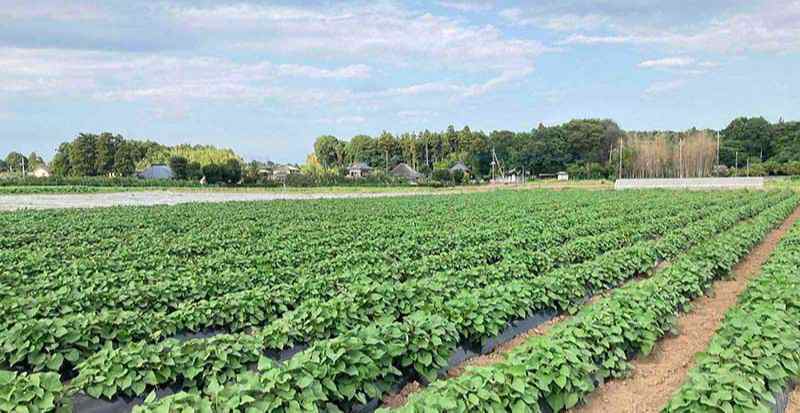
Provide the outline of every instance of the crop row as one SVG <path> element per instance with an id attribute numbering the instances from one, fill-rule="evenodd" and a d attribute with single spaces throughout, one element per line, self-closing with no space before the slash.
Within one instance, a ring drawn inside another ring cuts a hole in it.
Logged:
<path id="1" fill-rule="evenodd" d="M 156 300 L 166 303 L 179 302 L 188 295 L 207 296 L 210 291 L 235 291 L 218 297 L 184 303 L 175 305 L 175 312 L 196 311 L 191 307 L 204 306 L 208 302 L 224 300 L 228 302 L 237 295 L 247 296 L 251 292 L 258 294 L 276 289 L 286 290 L 307 296 L 321 292 L 330 296 L 335 292 L 347 287 L 351 279 L 362 277 L 373 280 L 390 279 L 389 274 L 415 274 L 415 278 L 424 278 L 438 271 L 444 271 L 441 261 L 437 263 L 432 260 L 423 260 L 415 263 L 407 263 L 405 271 L 400 265 L 383 265 L 376 263 L 359 270 L 328 276 L 316 274 L 292 277 L 290 283 L 258 275 L 249 274 L 239 277 L 226 273 L 211 277 L 198 278 L 193 281 L 158 283 L 148 286 L 139 285 L 129 286 L 128 291 L 122 293 L 116 289 L 80 292 L 70 289 L 58 289 L 45 295 L 33 298 L 23 296 L 4 301 L 3 306 L 9 310 L 3 317 L 3 323 L 18 322 L 23 319 L 51 318 L 74 312 L 81 314 L 95 310 L 125 308 L 126 302 L 151 308 Z M 537 262 L 540 271 L 565 263 L 577 261 L 593 254 L 579 237 L 600 234 L 620 226 L 619 218 L 591 222 L 569 229 L 556 225 L 552 231 L 540 231 L 537 245 L 547 250 L 528 254 L 525 262 Z M 443 267 L 451 271 L 459 271 L 483 263 L 515 257 L 525 253 L 524 249 L 517 248 L 508 253 L 503 245 L 475 240 L 475 244 L 452 253 L 437 256 L 460 264 Z M 638 214 L 639 218 L 627 223 L 646 222 L 677 213 L 680 209 L 674 206 L 644 211 Z M 236 291 L 234 283 L 239 289 L 254 283 L 265 284 L 269 287 L 254 286 L 248 290 Z M 566 241 L 573 236 L 578 238 L 557 249 L 558 241 Z M 605 234 L 606 238 L 620 237 L 618 234 Z M 693 201 L 689 206 L 698 205 L 702 200 Z M 597 240 L 588 240 L 596 244 Z M 470 261 L 470 266 L 463 264 Z"/>
<path id="2" fill-rule="evenodd" d="M 551 398 L 556 411 L 577 401 L 581 393 L 591 390 L 594 377 L 604 377 L 624 366 L 627 349 L 651 346 L 656 337 L 651 328 L 643 332 L 635 328 L 634 319 L 661 327 L 668 323 L 667 313 L 658 314 L 626 299 L 655 299 L 660 295 L 649 295 L 650 291 L 640 290 L 649 285 L 674 288 L 682 292 L 697 291 L 699 287 L 690 282 L 696 278 L 707 279 L 715 274 L 703 274 L 706 269 L 714 273 L 731 265 L 747 247 L 727 249 L 726 254 L 714 255 L 715 247 L 738 235 L 749 235 L 750 245 L 772 225 L 786 215 L 797 203 L 797 198 L 784 201 L 748 222 L 740 225 L 707 243 L 692 249 L 689 255 L 652 279 L 624 288 L 620 292 L 580 313 L 574 320 L 543 339 L 534 339 L 497 367 L 470 369 L 467 375 L 448 381 L 436 382 L 419 396 L 413 397 L 406 411 L 510 411 L 538 411 L 540 399 L 544 390 L 559 389 Z M 238 376 L 236 382 L 220 388 L 216 384 L 205 389 L 205 396 L 198 393 L 182 393 L 152 402 L 138 411 L 179 411 L 188 407 L 200 411 L 312 411 L 346 409 L 354 402 L 363 402 L 377 393 L 367 383 L 383 382 L 393 370 L 379 363 L 383 370 L 357 366 L 350 375 L 337 369 L 331 372 L 322 364 L 311 363 L 311 373 L 299 374 L 288 367 L 299 355 L 311 356 L 318 351 L 319 343 L 292 359 L 285 366 L 262 368 L 258 373 L 245 373 Z M 343 378 L 359 379 L 360 386 L 354 391 L 343 392 L 336 384 Z M 658 300 L 682 305 L 687 301 L 682 294 L 668 294 Z M 444 357 L 435 355 L 422 361 L 441 362 Z M 601 356 L 605 358 L 602 370 L 596 363 Z M 642 346 L 630 344 L 637 339 L 645 340 Z M 385 343 L 378 341 L 373 344 L 383 351 Z M 602 339 L 607 335 L 614 336 L 610 341 Z M 697 268 L 692 267 L 692 262 L 699 260 Z M 684 274 L 685 270 L 693 270 L 692 275 Z M 624 330 L 632 327 L 630 334 Z"/>
<path id="3" fill-rule="evenodd" d="M 736 306 L 728 311 L 722 324 L 715 334 L 706 350 L 697 357 L 696 365 L 689 373 L 687 381 L 674 396 L 664 411 L 670 413 L 703 411 L 724 413 L 737 411 L 768 412 L 776 406 L 776 396 L 785 392 L 792 381 L 800 377 L 800 277 L 796 271 L 800 266 L 800 225 L 795 225 L 779 244 L 757 278 L 749 283 Z"/>
<path id="4" fill-rule="evenodd" d="M 615 285 L 635 275 L 653 268 L 662 250 L 668 257 L 686 247 L 758 212 L 776 199 L 762 198 L 749 206 L 716 214 L 705 221 L 687 225 L 656 241 L 649 241 L 623 253 L 611 252 L 592 264 L 570 273 L 562 273 L 489 285 L 485 288 L 463 291 L 450 300 L 433 300 L 415 308 L 412 299 L 402 300 L 409 305 L 398 310 L 411 313 L 394 321 L 381 318 L 372 319 L 374 325 L 401 323 L 412 318 L 436 325 L 443 321 L 443 327 L 436 329 L 437 340 L 428 340 L 428 346 L 416 346 L 390 360 L 395 369 L 375 368 L 372 363 L 362 359 L 370 371 L 379 371 L 384 381 L 398 380 L 397 372 L 433 379 L 437 371 L 445 365 L 456 344 L 466 337 L 487 337 L 495 334 L 510 321 L 543 309 L 574 305 L 597 289 Z M 203 344 L 220 348 L 213 340 L 228 340 L 241 345 L 245 337 L 253 338 L 255 345 L 246 357 L 236 360 L 233 366 L 244 366 L 256 362 L 265 349 L 264 343 L 275 340 L 275 331 L 267 328 L 261 334 L 245 336 L 222 335 L 209 340 L 191 340 L 172 348 L 139 345 L 101 351 L 79 366 L 79 374 L 72 384 L 94 395 L 123 394 L 142 394 L 128 385 L 128 375 L 132 375 L 131 382 L 142 382 L 141 372 L 163 365 L 162 375 L 156 375 L 156 383 L 148 383 L 150 388 L 180 381 L 187 383 L 186 366 L 176 366 L 172 354 L 190 353 L 186 348 Z M 296 381 L 301 379 L 286 371 L 287 366 L 302 362 L 313 364 L 306 368 L 315 371 L 316 383 L 324 383 L 327 368 L 313 363 L 330 343 L 342 340 L 352 340 L 369 328 L 369 323 L 352 324 L 331 340 L 319 340 L 278 368 L 262 361 L 260 373 L 254 376 L 245 372 L 247 368 L 234 368 L 222 371 L 211 371 L 209 366 L 224 365 L 211 357 L 200 360 L 192 368 L 191 386 L 214 394 L 220 385 L 236 376 L 235 384 L 219 390 L 235 398 L 239 394 L 259 400 L 269 396 L 263 393 L 275 388 L 275 383 L 269 384 L 271 380 L 283 381 L 287 375 Z M 316 404 L 328 399 L 346 404 L 375 395 L 370 383 L 375 383 L 374 377 L 349 368 L 348 361 L 342 367 L 363 384 L 352 394 L 326 393 L 322 399 L 305 395 L 295 400 L 296 395 L 278 394 L 279 403 L 306 402 Z M 101 373 L 122 366 L 119 370 L 125 380 L 110 379 Z M 386 343 L 367 339 L 379 351 L 386 351 Z M 404 295 L 398 294 L 385 302 L 401 301 Z M 341 317 L 347 312 L 337 311 L 331 317 Z M 256 388 L 247 387 L 247 383 L 255 383 Z M 325 314 L 328 309 L 324 308 L 319 314 Z M 141 368 L 142 359 L 147 365 Z"/>
<path id="5" fill-rule="evenodd" d="M 355 323 L 365 321 L 363 314 L 383 301 L 390 308 L 381 308 L 383 316 L 401 317 L 418 302 L 430 302 L 442 297 L 454 296 L 464 289 L 486 286 L 473 284 L 470 280 L 499 281 L 500 277 L 523 273 L 534 274 L 529 263 L 504 263 L 493 268 L 489 266 L 476 268 L 481 277 L 465 272 L 455 275 L 447 273 L 431 279 L 402 283 L 391 282 L 377 283 L 369 278 L 349 277 L 347 291 L 339 291 L 339 296 L 329 299 L 309 299 L 309 290 L 295 290 L 281 286 L 247 291 L 246 295 L 238 293 L 226 295 L 224 300 L 203 301 L 170 313 L 142 313 L 126 311 L 106 311 L 99 314 L 85 313 L 59 318 L 38 318 L 16 321 L 13 326 L 0 333 L 0 346 L 6 355 L 1 358 L 11 365 L 23 362 L 34 369 L 60 370 L 65 360 L 73 366 L 108 344 L 117 346 L 136 340 L 159 341 L 181 331 L 195 331 L 211 327 L 223 327 L 234 331 L 279 320 L 266 336 L 272 336 L 271 347 L 281 347 L 297 340 L 327 338 Z M 568 248 L 572 260 L 608 251 L 639 239 L 661 234 L 666 230 L 726 208 L 727 206 L 698 210 L 693 210 L 578 241 L 584 251 L 577 252 Z M 545 254 L 538 254 L 548 265 L 540 264 L 532 268 L 552 268 L 554 260 Z"/>
<path id="6" fill-rule="evenodd" d="M 340 203 L 307 203 L 291 208 L 283 204 L 273 204 L 268 208 L 251 204 L 221 207 L 203 206 L 182 206 L 171 208 L 130 209 L 84 213 L 79 221 L 69 212 L 12 215 L 8 227 L 2 229 L 3 254 L 0 259 L 8 274 L 3 284 L 32 293 L 40 280 L 47 290 L 57 287 L 58 276 L 81 275 L 85 273 L 112 271 L 125 281 L 135 281 L 131 276 L 140 276 L 139 282 L 151 280 L 148 270 L 157 271 L 158 279 L 170 274 L 181 274 L 190 268 L 194 273 L 208 270 L 233 270 L 232 264 L 242 264 L 224 259 L 241 249 L 249 267 L 265 271 L 274 271 L 286 266 L 299 266 L 319 261 L 316 250 L 327 250 L 327 259 L 343 254 L 371 251 L 388 251 L 413 258 L 453 250 L 472 241 L 465 229 L 493 230 L 503 236 L 510 236 L 515 227 L 493 225 L 498 217 L 486 216 L 486 208 L 492 206 L 499 217 L 508 217 L 523 225 L 543 226 L 538 217 L 556 219 L 561 205 L 581 212 L 610 208 L 602 202 L 593 208 L 583 208 L 585 200 L 578 196 L 560 196 L 522 199 L 519 211 L 529 213 L 533 220 L 517 219 L 518 215 L 503 202 L 494 202 L 488 197 L 471 197 L 468 202 L 459 197 L 441 197 L 441 205 L 425 200 L 358 204 L 361 208 L 348 209 Z M 410 235 L 415 236 L 418 249 L 393 249 L 394 242 Z M 403 227 L 409 221 L 415 221 L 413 228 Z"/>
<path id="7" fill-rule="evenodd" d="M 247 301 L 219 303 L 214 307 L 195 307 L 180 313 L 170 313 L 181 317 L 148 320 L 134 312 L 108 312 L 98 316 L 80 314 L 59 319 L 41 319 L 19 322 L 4 332 L 0 332 L 0 345 L 5 351 L 3 359 L 11 365 L 22 363 L 36 370 L 60 370 L 64 363 L 74 366 L 107 345 L 119 346 L 135 340 L 158 341 L 182 328 L 193 327 L 203 318 L 233 325 L 244 320 L 268 319 L 276 321 L 262 331 L 261 345 L 250 334 L 205 340 L 212 346 L 243 342 L 251 343 L 253 347 L 265 346 L 269 349 L 280 349 L 291 344 L 329 338 L 358 325 L 374 321 L 377 317 L 399 319 L 417 309 L 428 309 L 435 305 L 445 308 L 463 308 L 466 303 L 471 303 L 471 293 L 461 293 L 480 287 L 485 299 L 489 298 L 486 287 L 505 283 L 514 274 L 530 279 L 540 275 L 521 268 L 502 266 L 478 268 L 475 273 L 443 274 L 436 278 L 402 283 L 376 283 L 368 279 L 350 280 L 352 285 L 336 297 L 328 300 L 307 299 L 290 311 L 285 310 L 302 297 L 285 290 L 272 290 L 270 295 L 253 296 Z M 701 210 L 692 210 L 651 223 L 636 231 L 621 231 L 620 240 L 629 240 L 644 235 L 658 235 L 732 206 L 722 206 Z M 485 327 L 479 312 L 470 322 L 469 337 L 479 337 L 488 328 L 494 330 L 501 326 L 495 323 Z M 175 342 L 147 345 L 143 342 L 131 346 L 132 351 L 149 351 L 159 353 L 165 348 L 177 348 Z M 584 270 L 594 271 L 594 265 L 564 267 L 544 279 L 567 279 L 561 274 Z M 598 244 L 609 250 L 620 243 L 607 244 L 608 239 L 601 235 Z M 203 342 L 195 339 L 182 346 Z M 746 204 L 741 199 L 732 205 Z M 187 320 L 196 324 L 178 324 Z M 501 291 L 495 301 L 506 293 Z"/>
<path id="8" fill-rule="evenodd" d="M 29 283 L 25 290 L 11 289 L 16 296 L 2 301 L 9 315 L 29 314 L 33 318 L 45 316 L 49 317 L 76 312 L 95 311 L 103 309 L 174 309 L 182 303 L 214 298 L 226 293 L 237 292 L 268 285 L 290 282 L 300 277 L 313 278 L 324 277 L 333 270 L 322 273 L 296 268 L 299 273 L 291 274 L 266 272 L 242 262 L 239 270 L 208 273 L 200 270 L 189 275 L 172 280 L 165 274 L 156 282 L 141 280 L 127 280 L 123 269 L 113 276 L 95 268 L 69 267 L 38 283 Z M 524 220 L 519 224 L 521 236 L 510 236 L 504 232 L 490 231 L 475 231 L 473 235 L 462 237 L 470 243 L 452 251 L 445 249 L 438 254 L 414 260 L 398 259 L 384 248 L 343 255 L 351 263 L 333 273 L 338 274 L 350 268 L 373 278 L 394 274 L 401 277 L 424 276 L 434 271 L 466 268 L 468 264 L 475 265 L 496 260 L 506 250 L 525 250 L 517 244 L 527 245 L 536 249 L 558 245 L 571 239 L 604 231 L 620 223 L 617 219 L 602 219 L 604 213 L 592 210 L 567 213 L 565 217 L 551 219 L 549 231 L 538 229 L 547 219 L 530 226 Z M 329 250 L 310 246 L 306 249 L 318 255 L 326 267 L 335 268 L 328 260 L 340 247 Z M 238 254 L 228 251 L 230 261 L 240 257 L 248 260 L 260 256 L 254 251 L 246 251 Z M 630 208 L 637 207 L 644 210 L 660 210 L 637 201 Z M 424 247 L 425 243 L 404 244 L 404 251 Z M 668 201 L 666 197 L 654 205 L 664 205 Z M 102 262 L 116 263 L 117 259 L 107 259 Z M 359 244 L 358 248 L 368 250 L 365 246 Z M 47 290 L 42 294 L 34 294 L 40 290 Z M 5 277 L 3 285 L 10 283 Z M 577 224 L 577 230 L 570 227 Z"/>
<path id="9" fill-rule="evenodd" d="M 548 335 L 532 338 L 509 354 L 504 361 L 492 366 L 471 368 L 464 375 L 452 380 L 437 382 L 420 393 L 413 395 L 400 411 L 409 412 L 445 411 L 450 412 L 479 411 L 542 411 L 546 408 L 557 412 L 574 406 L 601 381 L 624 375 L 629 367 L 628 358 L 635 353 L 648 354 L 658 339 L 672 327 L 676 314 L 698 296 L 718 277 L 724 274 L 762 238 L 766 232 L 786 218 L 797 205 L 797 197 L 793 196 L 754 218 L 693 249 L 686 255 L 652 278 L 620 288 L 612 296 L 584 309 L 574 318 L 553 328 Z"/>

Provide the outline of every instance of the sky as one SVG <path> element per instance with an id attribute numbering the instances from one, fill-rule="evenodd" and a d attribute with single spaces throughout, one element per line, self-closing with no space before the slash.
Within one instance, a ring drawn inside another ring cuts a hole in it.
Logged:
<path id="1" fill-rule="evenodd" d="M 0 0 L 0 157 L 12 150 L 51 157 L 58 145 L 82 133 L 113 132 L 130 138 L 155 140 L 164 144 L 199 143 L 230 147 L 248 159 L 303 162 L 317 136 L 328 133 L 346 140 L 357 134 L 399 133 L 467 125 L 474 130 L 527 130 L 579 118 L 613 118 L 626 130 L 722 128 L 736 116 L 764 116 L 771 121 L 800 117 L 800 0 L 584 0 L 297 1 L 81 0 Z"/>

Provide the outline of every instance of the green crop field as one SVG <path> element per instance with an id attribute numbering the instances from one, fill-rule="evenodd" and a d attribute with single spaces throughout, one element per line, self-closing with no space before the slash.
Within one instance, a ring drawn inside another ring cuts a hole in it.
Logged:
<path id="1" fill-rule="evenodd" d="M 365 412 L 390 408 L 380 400 L 417 380 L 423 387 L 398 408 L 402 412 L 563 411 L 579 403 L 602 381 L 624 376 L 631 356 L 648 353 L 671 328 L 674 318 L 797 208 L 800 197 L 792 191 L 728 192 L 630 191 L 503 191 L 423 197 L 256 202 L 0 213 L 0 412 L 97 411 L 182 412 Z M 450 379 L 446 373 L 462 355 L 489 353 L 509 329 L 534 316 L 551 317 L 561 314 L 573 315 L 545 334 L 527 339 L 498 363 L 471 369 Z M 710 405 L 704 392 L 715 394 L 721 375 L 710 363 L 732 364 L 709 357 L 670 404 L 671 411 L 699 411 L 685 406 Z M 729 325 L 752 324 L 747 315 L 774 300 L 791 301 L 786 317 L 769 322 L 797 327 L 798 296 L 757 290 Z M 768 276 L 781 277 L 797 254 L 797 230 Z M 792 364 L 769 384 L 769 389 L 785 384 L 798 367 Z M 760 388 L 741 396 L 758 407 L 765 399 Z M 731 333 L 721 332 L 714 345 L 728 347 Z M 588 300 L 611 289 L 615 292 L 589 306 Z M 797 345 L 784 363 L 798 363 Z M 797 289 L 797 282 L 783 279 L 780 284 Z M 747 370 L 756 382 L 760 371 Z"/>

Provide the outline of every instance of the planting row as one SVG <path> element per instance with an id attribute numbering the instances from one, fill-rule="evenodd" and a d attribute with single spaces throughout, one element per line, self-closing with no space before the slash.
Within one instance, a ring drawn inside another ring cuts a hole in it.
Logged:
<path id="1" fill-rule="evenodd" d="M 203 301 L 171 313 L 144 313 L 124 311 L 108 311 L 98 314 L 87 313 L 58 318 L 19 319 L 7 330 L 0 332 L 0 347 L 6 351 L 0 359 L 12 366 L 21 363 L 35 370 L 61 370 L 64 360 L 73 366 L 110 343 L 116 346 L 139 340 L 156 342 L 182 331 L 196 331 L 211 327 L 225 328 L 229 331 L 240 331 L 252 326 L 259 326 L 271 321 L 277 321 L 265 335 L 272 337 L 270 346 L 279 348 L 297 342 L 330 337 L 341 331 L 352 327 L 353 323 L 370 321 L 369 312 L 397 318 L 405 315 L 419 303 L 441 302 L 441 298 L 457 296 L 463 290 L 505 281 L 515 276 L 529 278 L 538 274 L 530 270 L 545 266 L 504 260 L 500 265 L 479 267 L 472 271 L 457 273 L 443 273 L 431 278 L 400 283 L 392 282 L 378 283 L 366 277 L 353 277 L 345 280 L 350 284 L 334 298 L 319 297 L 307 289 L 297 290 L 281 286 L 225 295 L 225 300 Z M 665 217 L 643 224 L 580 240 L 583 252 L 572 252 L 572 259 L 615 249 L 642 238 L 662 235 L 668 230 L 747 202 L 741 199 L 733 201 L 730 205 L 693 210 Z M 581 268 L 568 266 L 563 269 L 568 272 Z M 668 213 L 678 212 L 665 207 Z M 553 260 L 546 255 L 539 254 L 546 259 Z M 484 333 L 478 325 L 477 333 Z"/>
<path id="2" fill-rule="evenodd" d="M 497 268 L 492 276 L 490 267 L 473 273 L 445 274 L 438 278 L 416 282 L 375 284 L 368 281 L 353 285 L 346 293 L 327 301 L 307 300 L 256 334 L 221 335 L 210 339 L 191 340 L 181 344 L 174 341 L 152 344 L 147 340 L 91 355 L 116 341 L 123 344 L 131 339 L 136 330 L 118 330 L 125 323 L 158 336 L 159 330 L 146 330 L 147 325 L 136 324 L 135 314 L 123 319 L 108 318 L 102 323 L 89 323 L 87 318 L 74 317 L 69 319 L 74 324 L 54 324 L 52 320 L 38 320 L 34 323 L 21 323 L 0 336 L 8 362 L 13 365 L 19 363 L 34 369 L 61 370 L 64 364 L 73 366 L 91 356 L 88 364 L 111 366 L 126 363 L 130 354 L 161 354 L 165 364 L 171 365 L 178 354 L 190 354 L 199 348 L 215 348 L 241 344 L 250 349 L 247 354 L 250 362 L 265 350 L 278 351 L 289 346 L 334 337 L 355 327 L 385 319 L 400 319 L 416 310 L 450 314 L 450 319 L 459 320 L 464 337 L 473 341 L 495 333 L 514 317 L 524 315 L 528 307 L 557 308 L 579 300 L 589 292 L 606 287 L 611 276 L 624 279 L 654 264 L 660 252 L 675 253 L 697 234 L 704 235 L 718 226 L 717 219 L 731 219 L 729 214 L 716 215 L 738 205 L 739 214 L 748 214 L 760 207 L 757 202 L 739 200 L 728 206 L 692 211 L 672 217 L 667 226 L 663 222 L 652 231 L 662 233 L 670 228 L 682 228 L 654 242 L 643 251 L 642 246 L 622 249 L 591 262 L 561 269 L 541 277 L 516 269 L 516 277 L 523 278 L 513 282 L 512 268 Z M 710 215 L 715 218 L 702 225 L 683 227 L 688 223 Z M 158 384 L 174 382 L 180 369 L 174 369 L 172 376 L 160 380 Z M 121 391 L 139 393 L 130 383 L 122 386 Z M 86 366 L 77 368 L 83 376 L 90 376 Z M 773 202 L 778 195 L 759 200 L 763 203 Z M 486 303 L 495 307 L 492 315 L 484 315 L 491 309 Z M 627 254 L 636 255 L 636 260 L 628 259 Z M 517 302 L 509 301 L 517 293 Z M 529 296 L 538 297 L 532 302 Z M 93 337 L 105 337 L 105 341 Z"/>
<path id="3" fill-rule="evenodd" d="M 674 396 L 664 411 L 670 413 L 703 411 L 724 413 L 737 411 L 768 412 L 780 407 L 776 396 L 785 394 L 794 380 L 800 378 L 800 275 L 797 270 L 800 266 L 800 225 L 795 225 L 781 242 L 765 265 L 759 277 L 750 282 L 737 305 L 728 311 L 723 322 L 710 343 L 706 351 L 697 357 L 697 364 L 690 372 L 687 381 Z"/>
<path id="4" fill-rule="evenodd" d="M 469 368 L 466 374 L 452 380 L 437 382 L 420 393 L 413 395 L 401 411 L 408 412 L 448 411 L 561 411 L 575 405 L 601 381 L 624 375 L 629 367 L 628 359 L 635 353 L 647 354 L 661 336 L 672 327 L 676 314 L 702 293 L 718 277 L 724 274 L 770 230 L 786 218 L 797 205 L 798 199 L 795 195 L 715 238 L 694 248 L 686 255 L 652 278 L 620 288 L 611 296 L 584 309 L 574 318 L 553 328 L 548 335 L 533 338 L 515 349 L 501 362 L 492 366 Z"/>
<path id="5" fill-rule="evenodd" d="M 547 291 L 545 286 L 559 283 L 559 279 L 552 279 L 534 288 L 526 289 L 528 282 L 507 283 L 480 290 L 494 292 L 482 297 L 476 290 L 474 297 L 465 297 L 469 307 L 454 307 L 447 312 L 447 307 L 431 308 L 430 312 L 422 310 L 413 313 L 414 317 L 430 320 L 441 318 L 444 322 L 437 339 L 429 339 L 426 346 L 412 346 L 397 356 L 375 361 L 358 357 L 354 360 L 346 359 L 339 363 L 331 363 L 323 356 L 327 345 L 345 340 L 353 340 L 370 327 L 356 328 L 333 339 L 319 341 L 280 366 L 262 362 L 258 373 L 238 373 L 234 382 L 226 386 L 219 386 L 223 381 L 219 376 L 199 374 L 204 377 L 205 387 L 201 386 L 207 397 L 182 394 L 166 398 L 156 403 L 172 403 L 179 399 L 182 403 L 213 404 L 215 410 L 238 409 L 274 410 L 289 409 L 296 404 L 306 411 L 329 408 L 328 403 L 346 410 L 354 404 L 385 393 L 386 388 L 403 376 L 434 378 L 438 370 L 445 365 L 456 343 L 463 339 L 463 331 L 470 331 L 479 316 L 487 321 L 482 338 L 496 334 L 501 327 L 513 319 L 538 310 L 540 305 L 550 308 L 557 307 L 561 299 L 545 298 L 554 295 L 554 291 Z M 580 291 L 572 291 L 573 304 L 586 296 L 593 282 L 603 285 L 613 285 L 631 277 L 643 269 L 651 268 L 658 257 L 657 250 L 648 255 L 632 255 L 626 258 L 620 257 L 605 263 L 606 268 L 594 268 L 595 272 L 576 274 L 561 285 L 579 287 Z M 707 237 L 720 229 L 732 226 L 740 219 L 746 218 L 757 212 L 750 208 L 748 212 L 743 210 L 718 215 L 715 229 L 709 225 L 697 224 L 688 226 L 680 243 L 674 236 L 671 247 L 679 250 L 694 241 Z M 385 353 L 388 346 L 383 340 L 353 341 L 360 344 L 355 354 L 363 354 L 363 346 Z M 292 369 L 300 366 L 311 373 L 304 375 L 294 374 Z M 110 353 L 89 361 L 86 365 L 115 356 Z M 359 383 L 354 387 L 348 385 L 343 392 L 339 383 Z M 98 385 L 109 384 L 95 379 L 92 383 Z M 783 201 L 782 205 L 797 202 L 793 199 Z M 108 369 L 107 364 L 96 370 Z M 446 303 L 453 306 L 455 300 Z M 84 380 L 80 375 L 76 382 Z M 314 364 L 321 359 L 326 362 Z M 304 390 L 313 385 L 313 390 Z"/>
<path id="6" fill-rule="evenodd" d="M 458 259 L 458 264 L 446 265 L 444 269 L 435 267 L 431 260 L 422 260 L 413 265 L 402 264 L 405 268 L 395 265 L 378 264 L 332 275 L 313 274 L 296 277 L 284 282 L 275 280 L 266 287 L 254 287 L 249 290 L 237 291 L 199 302 L 200 307 L 209 305 L 208 302 L 219 301 L 229 302 L 234 298 L 254 292 L 260 296 L 266 290 L 280 289 L 306 297 L 321 294 L 332 296 L 350 283 L 352 279 L 364 278 L 372 280 L 390 279 L 404 273 L 404 278 L 424 278 L 440 271 L 459 271 L 478 265 L 523 257 L 529 266 L 534 265 L 541 271 L 570 262 L 576 262 L 595 255 L 598 247 L 624 241 L 623 235 L 630 234 L 636 236 L 634 224 L 638 222 L 648 223 L 681 212 L 685 207 L 667 206 L 639 213 L 637 220 L 624 217 L 596 221 L 570 228 L 556 226 L 553 231 L 541 231 L 537 251 L 532 253 L 520 248 L 509 249 L 500 244 L 482 243 L 476 239 L 474 247 L 464 248 L 446 256 L 448 261 Z M 263 283 L 274 278 L 250 274 L 240 278 L 229 274 L 220 274 L 189 285 L 182 285 L 177 281 L 156 284 L 149 286 L 131 286 L 131 291 L 123 294 L 114 289 L 108 290 L 79 292 L 68 289 L 57 290 L 46 295 L 33 298 L 22 296 L 4 301 L 4 308 L 10 309 L 3 317 L 3 324 L 8 325 L 26 319 L 50 318 L 78 311 L 82 313 L 99 309 L 113 309 L 124 308 L 127 301 L 143 304 L 153 304 L 157 299 L 162 302 L 179 301 L 187 295 L 208 294 L 209 281 L 225 283 L 209 289 L 218 290 L 238 280 L 239 288 L 257 283 Z M 176 304 L 176 313 L 192 311 L 198 302 Z M 568 241 L 569 236 L 579 237 L 559 247 L 558 241 Z M 702 200 L 698 199 L 690 203 L 686 207 L 699 206 Z M 612 231 L 621 226 L 622 231 Z M 154 318 L 164 317 L 155 313 Z M 513 238 L 503 243 L 514 242 Z M 195 291 L 189 294 L 188 289 Z"/>
<path id="7" fill-rule="evenodd" d="M 235 261 L 237 270 L 225 270 L 231 263 L 218 265 L 212 272 L 193 264 L 182 269 L 186 274 L 171 280 L 169 267 L 175 259 L 162 255 L 154 256 L 166 267 L 151 275 L 151 271 L 138 271 L 136 265 L 122 269 L 130 257 L 118 257 L 118 250 L 105 257 L 93 257 L 97 252 L 87 252 L 91 267 L 82 267 L 66 262 L 49 276 L 33 280 L 12 276 L 14 266 L 38 267 L 36 257 L 19 256 L 8 272 L 0 285 L 11 297 L 2 301 L 3 307 L 10 309 L 6 314 L 31 318 L 48 317 L 90 311 L 121 309 L 174 310 L 183 303 L 189 303 L 264 286 L 292 283 L 299 278 L 335 277 L 345 272 L 360 274 L 372 278 L 392 276 L 404 278 L 423 277 L 437 271 L 463 269 L 474 265 L 496 262 L 507 251 L 533 251 L 562 244 L 577 237 L 599 234 L 621 224 L 619 218 L 604 218 L 609 212 L 601 208 L 577 208 L 558 217 L 543 213 L 541 218 L 517 219 L 509 216 L 514 225 L 497 225 L 485 230 L 473 220 L 481 214 L 474 214 L 472 220 L 462 216 L 459 229 L 445 228 L 446 232 L 432 235 L 417 231 L 413 219 L 404 223 L 406 229 L 395 228 L 403 221 L 398 219 L 383 230 L 365 228 L 381 235 L 370 239 L 390 239 L 398 234 L 405 235 L 401 251 L 412 251 L 425 248 L 427 244 L 442 245 L 437 241 L 457 239 L 461 243 L 434 249 L 439 253 L 404 258 L 391 247 L 381 244 L 369 248 L 350 231 L 345 231 L 342 240 L 330 247 L 316 246 L 310 241 L 306 246 L 306 253 L 313 253 L 323 265 L 313 265 L 326 271 L 317 271 L 302 266 L 289 259 L 284 263 L 289 270 L 267 270 L 252 261 L 275 261 L 269 253 L 263 254 L 252 247 L 237 252 L 225 249 L 226 261 Z M 669 204 L 668 196 L 657 200 L 647 199 L 621 207 L 626 214 L 640 208 L 645 218 Z M 115 247 L 139 258 L 148 248 L 125 241 L 125 245 Z M 275 248 L 269 237 L 252 241 L 255 245 Z M 350 267 L 330 263 L 336 257 L 344 257 Z M 145 274 L 143 279 L 129 278 L 129 274 Z M 336 238 L 343 234 L 334 230 L 329 237 Z M 431 237 L 427 243 L 416 236 Z M 13 279 L 19 279 L 20 286 L 14 286 Z M 701 197 L 686 199 L 698 202 Z M 51 255 L 58 256 L 58 251 L 51 251 Z M 496 228 L 513 228 L 505 231 Z"/>

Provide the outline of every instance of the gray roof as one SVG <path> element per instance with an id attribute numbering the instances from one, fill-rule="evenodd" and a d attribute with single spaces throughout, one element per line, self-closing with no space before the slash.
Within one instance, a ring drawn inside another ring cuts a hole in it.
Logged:
<path id="1" fill-rule="evenodd" d="M 170 167 L 166 165 L 160 164 L 155 164 L 144 170 L 139 174 L 140 177 L 146 179 L 170 179 L 174 178 L 174 174 Z"/>
<path id="2" fill-rule="evenodd" d="M 457 164 L 450 168 L 450 171 L 451 173 L 459 170 L 464 172 L 468 172 L 470 171 L 469 169 L 463 162 L 459 161 Z"/>
<path id="3" fill-rule="evenodd" d="M 373 169 L 367 164 L 363 162 L 355 162 L 347 169 L 350 170 L 357 170 L 368 171 Z"/>
<path id="4" fill-rule="evenodd" d="M 400 163 L 391 170 L 391 174 L 397 176 L 404 177 L 410 179 L 414 179 L 418 178 L 422 175 L 405 163 Z"/>
<path id="5" fill-rule="evenodd" d="M 279 173 L 287 173 L 296 172 L 300 170 L 300 169 L 294 166 L 290 165 L 278 165 L 273 168 L 273 171 Z"/>

